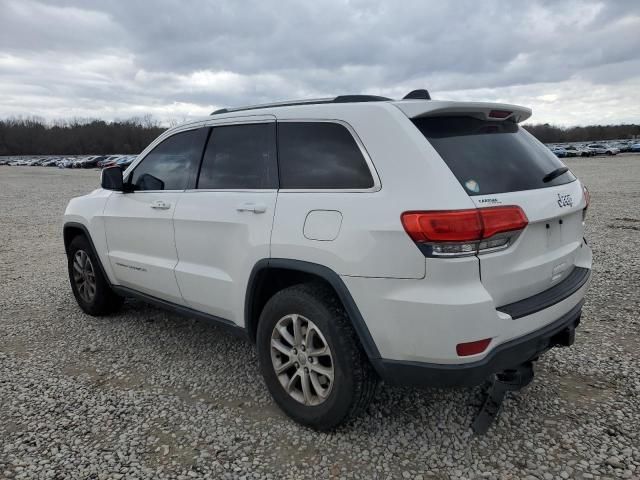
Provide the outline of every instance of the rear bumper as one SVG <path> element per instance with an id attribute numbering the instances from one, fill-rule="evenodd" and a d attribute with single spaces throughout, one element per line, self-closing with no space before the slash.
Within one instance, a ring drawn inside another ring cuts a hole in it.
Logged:
<path id="1" fill-rule="evenodd" d="M 440 364 L 378 359 L 373 360 L 375 369 L 384 381 L 390 384 L 400 385 L 434 387 L 471 386 L 480 384 L 488 377 L 494 373 L 513 368 L 525 362 L 537 359 L 541 354 L 556 346 L 567 346 L 572 343 L 575 330 L 580 322 L 581 312 L 584 301 L 581 301 L 569 311 L 553 322 L 540 329 L 497 346 L 484 358 L 475 362 L 460 364 Z"/>

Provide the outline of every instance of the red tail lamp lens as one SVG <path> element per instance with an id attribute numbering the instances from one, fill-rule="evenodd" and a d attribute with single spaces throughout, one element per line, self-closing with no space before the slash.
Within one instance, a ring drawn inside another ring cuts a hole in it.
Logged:
<path id="1" fill-rule="evenodd" d="M 479 210 L 484 228 L 483 233 L 483 240 L 499 233 L 523 229 L 528 223 L 528 219 L 520 207 L 514 206 L 509 206 L 505 207 L 499 207 L 480 209 Z"/>
<path id="2" fill-rule="evenodd" d="M 473 210 L 439 211 L 427 212 L 404 212 L 401 218 L 404 228 L 412 239 L 416 242 L 458 242 L 473 241 L 481 238 L 482 230 L 482 226 L 480 217 L 475 209 Z"/>
<path id="3" fill-rule="evenodd" d="M 467 356 L 473 355 L 481 353 L 486 350 L 489 345 L 491 341 L 491 337 L 486 339 L 484 339 L 471 342 L 463 343 L 456 345 L 456 349 L 457 355 L 462 357 Z"/>
<path id="4" fill-rule="evenodd" d="M 443 211 L 407 212 L 402 214 L 401 219 L 404 229 L 415 242 L 427 242 L 431 243 L 448 242 L 470 242 L 483 240 L 500 233 L 524 229 L 528 222 L 527 217 L 519 206 L 505 206 L 478 209 Z"/>
<path id="5" fill-rule="evenodd" d="M 588 209 L 590 205 L 590 193 L 586 186 L 583 185 L 583 192 L 585 200 L 585 205 L 584 210 Z"/>

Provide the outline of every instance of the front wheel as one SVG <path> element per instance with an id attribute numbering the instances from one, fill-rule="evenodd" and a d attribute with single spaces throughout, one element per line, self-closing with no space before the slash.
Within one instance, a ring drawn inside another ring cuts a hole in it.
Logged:
<path id="1" fill-rule="evenodd" d="M 122 306 L 124 299 L 113 292 L 107 280 L 102 273 L 97 259 L 89 242 L 83 235 L 74 237 L 68 248 L 68 268 L 69 278 L 74 295 L 78 304 L 84 312 L 93 316 L 100 316 L 115 312 Z"/>
<path id="2" fill-rule="evenodd" d="M 269 390 L 279 407 L 295 421 L 319 430 L 330 430 L 354 417 L 366 409 L 375 391 L 377 377 L 360 346 L 359 342 L 346 314 L 335 294 L 323 284 L 308 283 L 293 286 L 276 293 L 267 303 L 260 317 L 257 334 L 257 348 L 261 371 Z"/>

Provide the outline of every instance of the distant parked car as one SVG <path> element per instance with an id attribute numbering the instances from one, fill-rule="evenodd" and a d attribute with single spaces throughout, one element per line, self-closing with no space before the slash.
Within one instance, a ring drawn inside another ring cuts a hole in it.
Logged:
<path id="1" fill-rule="evenodd" d="M 565 156 L 568 157 L 574 157 L 579 156 L 577 152 L 569 146 L 564 146 L 560 148 L 563 148 L 565 151 Z"/>
<path id="2" fill-rule="evenodd" d="M 80 162 L 80 163 L 79 167 L 84 168 L 93 168 L 97 167 L 99 162 L 103 161 L 108 157 L 104 156 L 95 156 L 84 160 Z"/>
<path id="3" fill-rule="evenodd" d="M 633 152 L 640 152 L 640 143 L 635 143 L 630 146 L 630 151 Z"/>
<path id="4" fill-rule="evenodd" d="M 577 156 L 584 157 L 591 156 L 594 154 L 593 153 L 590 149 L 579 146 L 571 145 L 563 148 L 569 153 L 569 156 Z"/>
<path id="5" fill-rule="evenodd" d="M 557 146 L 552 146 L 550 149 L 557 157 L 562 158 L 569 156 L 565 148 Z"/>
<path id="6" fill-rule="evenodd" d="M 127 156 L 120 158 L 116 163 L 117 166 L 126 167 L 131 164 L 136 157 L 137 156 Z"/>
<path id="7" fill-rule="evenodd" d="M 592 150 L 595 154 L 600 155 L 616 155 L 621 151 L 617 148 L 613 147 L 606 144 L 588 144 L 588 148 Z"/>
<path id="8" fill-rule="evenodd" d="M 97 162 L 96 166 L 100 168 L 104 168 L 108 166 L 113 166 L 121 156 L 119 155 L 112 155 L 102 159 Z"/>
<path id="9" fill-rule="evenodd" d="M 616 148 L 618 148 L 621 153 L 631 151 L 632 142 L 617 142 L 610 145 Z"/>

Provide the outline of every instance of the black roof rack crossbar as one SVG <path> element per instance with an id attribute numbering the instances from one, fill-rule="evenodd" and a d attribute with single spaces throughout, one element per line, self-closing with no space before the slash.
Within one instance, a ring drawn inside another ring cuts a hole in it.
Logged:
<path id="1" fill-rule="evenodd" d="M 293 106 L 335 103 L 349 103 L 368 102 L 389 101 L 393 99 L 385 97 L 372 95 L 343 95 L 335 97 L 308 100 L 292 101 L 288 101 L 276 103 L 266 104 L 233 108 L 225 108 L 219 109 L 211 113 L 212 115 L 235 112 L 261 109 L 265 108 Z"/>

